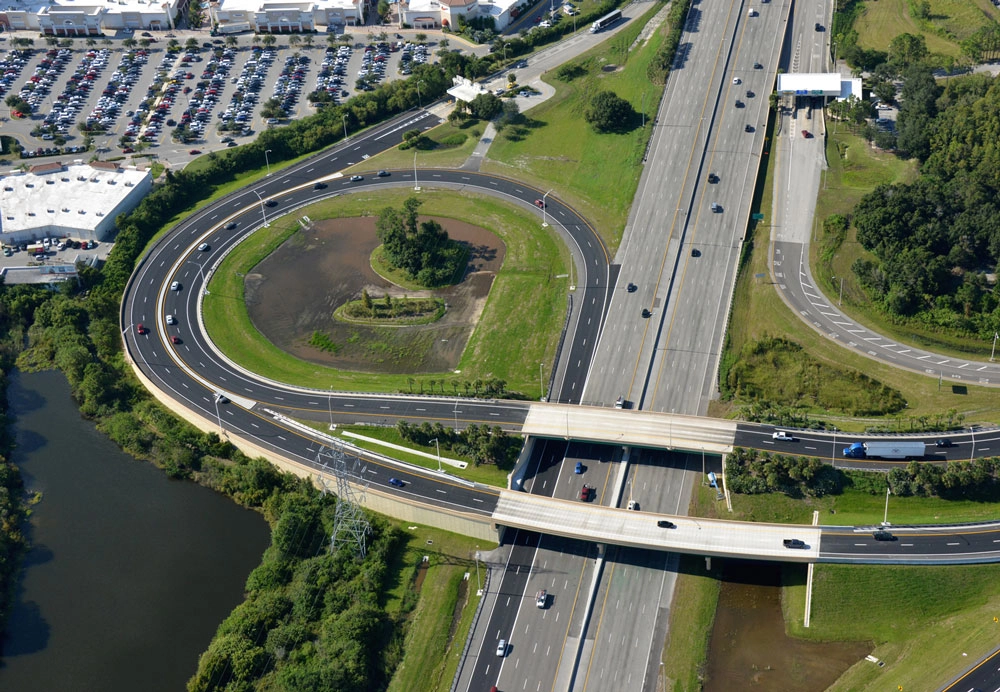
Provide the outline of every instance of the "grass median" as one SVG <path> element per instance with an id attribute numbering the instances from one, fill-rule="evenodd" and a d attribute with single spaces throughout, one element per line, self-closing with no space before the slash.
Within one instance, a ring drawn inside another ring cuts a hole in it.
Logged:
<path id="1" fill-rule="evenodd" d="M 507 381 L 507 391 L 533 394 L 538 388 L 538 362 L 552 362 L 565 316 L 570 255 L 552 231 L 544 231 L 531 213 L 488 197 L 469 193 L 426 190 L 420 194 L 422 214 L 458 219 L 486 228 L 502 239 L 506 246 L 505 265 L 496 278 L 479 323 L 473 333 L 458 366 L 463 380 L 498 378 Z M 323 390 L 392 392 L 409 390 L 410 375 L 335 370 L 294 358 L 275 347 L 254 328 L 245 305 L 243 276 L 298 230 L 297 218 L 305 214 L 314 219 L 376 215 L 384 206 L 399 206 L 412 192 L 406 188 L 374 192 L 362 192 L 336 197 L 272 220 L 271 228 L 258 230 L 232 252 L 213 275 L 204 304 L 204 320 L 212 340 L 228 357 L 254 372 L 282 382 Z M 440 373 L 417 376 L 440 379 Z M 441 373 L 446 377 L 455 377 L 455 373 Z"/>

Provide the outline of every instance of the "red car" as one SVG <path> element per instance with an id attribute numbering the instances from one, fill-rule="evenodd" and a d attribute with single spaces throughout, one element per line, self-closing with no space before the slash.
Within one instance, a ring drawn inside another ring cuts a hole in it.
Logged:
<path id="1" fill-rule="evenodd" d="M 127 154 L 134 153 L 134 149 L 130 147 L 126 147 L 122 149 L 122 153 Z"/>
<path id="2" fill-rule="evenodd" d="M 534 202 L 535 205 L 542 209 L 546 209 L 546 206 L 545 202 L 541 199 L 536 199 Z"/>
<path id="3" fill-rule="evenodd" d="M 810 131 L 806 130 L 802 130 L 802 136 L 807 139 L 811 137 Z"/>
<path id="4" fill-rule="evenodd" d="M 193 149 L 189 151 L 190 156 L 191 155 L 198 155 L 202 153 L 201 151 L 196 149 Z"/>
<path id="5" fill-rule="evenodd" d="M 182 343 L 180 337 L 174 335 L 170 337 L 170 341 L 174 344 L 178 344 Z"/>
<path id="6" fill-rule="evenodd" d="M 147 333 L 147 329 L 145 327 L 143 323 L 138 323 L 136 326 L 136 330 L 137 334 L 142 335 L 146 334 Z"/>

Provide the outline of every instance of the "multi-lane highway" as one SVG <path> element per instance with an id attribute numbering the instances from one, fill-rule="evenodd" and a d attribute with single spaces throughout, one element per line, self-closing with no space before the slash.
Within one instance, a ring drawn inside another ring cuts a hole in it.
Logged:
<path id="1" fill-rule="evenodd" d="M 700 412 L 710 395 L 735 265 L 749 207 L 764 110 L 788 4 L 770 3 L 751 19 L 741 3 L 697 9 L 684 35 L 686 61 L 671 79 L 654 142 L 669 155 L 653 155 L 640 187 L 640 200 L 623 244 L 622 266 L 629 268 L 611 297 L 615 275 L 596 233 L 572 210 L 549 196 L 548 214 L 566 237 L 580 271 L 580 296 L 564 350 L 553 398 L 576 404 L 582 397 L 607 405 L 623 393 L 644 409 Z M 285 170 L 198 212 L 152 250 L 135 274 L 122 311 L 122 323 L 131 358 L 151 384 L 204 417 L 264 448 L 308 466 L 321 463 L 319 442 L 275 422 L 268 410 L 283 410 L 303 418 L 389 423 L 402 419 L 489 423 L 517 431 L 528 413 L 524 404 L 331 393 L 269 382 L 227 361 L 201 333 L 198 295 L 220 257 L 268 214 L 290 213 L 321 197 L 377 185 L 413 185 L 412 172 L 395 170 L 390 178 L 350 182 L 338 172 L 399 141 L 404 131 L 438 122 L 420 111 L 403 117 L 343 146 Z M 588 543 L 518 531 L 514 543 L 472 670 L 471 688 L 527 684 L 604 690 L 648 687 L 663 632 L 672 584 L 665 555 L 627 547 L 597 557 Z M 696 456 L 645 452 L 642 466 L 619 459 L 614 447 L 541 441 L 526 491 L 567 500 L 579 497 L 581 479 L 570 469 L 581 460 L 596 503 L 622 507 L 631 500 L 652 511 L 683 515 Z M 490 517 L 497 509 L 497 491 L 373 463 L 368 466 L 369 481 L 383 489 L 443 508 Z M 420 171 L 420 184 L 479 190 L 530 206 L 542 193 L 513 181 L 464 171 Z M 905 556 L 951 550 L 951 543 L 973 540 L 948 529 L 908 535 L 887 548 Z M 872 555 L 867 540 L 851 528 L 830 533 L 832 556 Z M 837 442 L 810 435 L 793 442 L 771 442 L 793 452 L 812 445 L 836 453 Z M 740 425 L 736 437 L 768 446 L 769 430 Z M 690 111 L 692 102 L 702 104 L 698 121 L 667 135 Z M 530 597 L 542 587 L 552 594 L 542 609 Z M 506 658 L 495 655 L 496 640 L 503 637 L 511 642 Z M 391 475 L 407 483 L 403 490 L 390 489 L 386 482 Z M 601 335 L 600 349 L 591 368 L 591 349 Z M 662 223 L 664 205 L 673 210 L 669 226 Z M 151 334 L 135 334 L 139 321 L 152 328 Z M 324 191 L 312 189 L 317 178 L 330 183 Z M 728 106 L 734 94 L 741 94 L 742 107 Z M 176 315 L 180 324 L 166 325 L 165 315 Z M 221 391 L 233 402 L 227 405 L 214 395 Z M 699 55 L 699 45 L 715 58 Z M 207 242 L 208 252 L 193 249 Z M 644 304 L 652 317 L 641 317 Z"/>

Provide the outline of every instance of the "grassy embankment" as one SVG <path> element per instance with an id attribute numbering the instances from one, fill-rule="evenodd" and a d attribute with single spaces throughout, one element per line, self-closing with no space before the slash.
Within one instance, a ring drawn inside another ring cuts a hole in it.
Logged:
<path id="1" fill-rule="evenodd" d="M 416 162 L 419 180 L 421 168 L 458 168 L 466 161 L 474 149 L 485 128 L 485 123 L 475 120 L 469 120 L 458 124 L 446 122 L 423 133 L 423 138 L 432 144 L 430 149 L 401 149 L 397 146 L 380 153 L 345 170 L 349 174 L 362 173 L 381 169 L 390 170 L 405 170 L 412 171 Z"/>
<path id="2" fill-rule="evenodd" d="M 352 432 L 385 442 L 402 446 L 436 456 L 437 450 L 434 445 L 424 446 L 403 439 L 394 427 L 354 426 L 339 426 L 331 432 L 328 425 L 305 420 L 306 424 L 322 432 L 339 438 L 362 449 L 387 456 L 411 464 L 436 471 L 438 467 L 437 458 L 427 458 L 414 454 L 394 450 L 379 444 L 347 436 L 344 432 Z M 467 480 L 506 488 L 507 480 L 507 472 L 490 465 L 473 466 L 471 458 L 442 449 L 442 457 L 468 462 L 469 465 L 463 470 L 443 463 L 442 468 L 449 474 Z"/>
<path id="3" fill-rule="evenodd" d="M 910 8 L 912 3 L 907 0 L 879 0 L 866 2 L 864 10 L 854 27 L 859 34 L 859 46 L 885 51 L 894 36 L 904 33 L 924 36 L 928 50 L 932 53 L 947 56 L 956 57 L 960 55 L 959 42 L 969 36 L 992 19 L 998 19 L 998 11 L 986 0 L 930 0 L 930 20 L 919 21 L 913 17 Z"/>
<path id="4" fill-rule="evenodd" d="M 388 613 L 398 612 L 405 599 L 413 597 L 412 585 L 420 579 L 419 601 L 409 618 L 409 628 L 406 635 L 405 654 L 389 686 L 389 691 L 425 690 L 447 692 L 450 688 L 478 602 L 475 554 L 477 548 L 487 552 L 497 546 L 482 541 L 421 526 L 413 531 L 403 527 L 410 537 L 396 564 L 390 566 L 398 575 L 395 588 L 386 594 Z M 424 555 L 430 559 L 425 570 L 420 566 Z M 463 583 L 465 573 L 470 573 L 470 579 Z M 480 575 L 485 576 L 485 568 L 481 567 Z"/>
<path id="5" fill-rule="evenodd" d="M 663 40 L 663 26 L 647 40 L 630 50 L 630 46 L 660 6 L 656 6 L 614 37 L 568 63 L 582 67 L 583 74 L 569 82 L 558 81 L 551 72 L 543 76 L 556 89 L 553 97 L 524 113 L 528 119 L 525 136 L 511 139 L 503 133 L 493 142 L 481 169 L 486 172 L 510 176 L 542 190 L 553 189 L 553 194 L 578 209 L 595 227 L 612 253 L 618 247 L 642 169 L 641 163 L 663 87 L 650 83 L 646 69 Z M 645 105 L 646 114 L 645 125 L 620 134 L 598 134 L 584 121 L 583 113 L 592 95 L 600 90 L 611 90 L 630 102 L 638 113 Z"/>
<path id="6" fill-rule="evenodd" d="M 518 209 L 491 198 L 466 193 L 421 192 L 421 214 L 459 219 L 493 231 L 506 245 L 505 265 L 494 282 L 486 307 L 458 365 L 463 380 L 494 377 L 506 380 L 508 391 L 533 392 L 537 390 L 537 362 L 552 362 L 565 312 L 565 295 L 568 288 L 568 254 L 553 232 L 539 232 L 537 221 L 529 211 Z M 276 219 L 269 229 L 261 229 L 230 254 L 212 278 L 204 306 L 205 323 L 215 343 L 226 355 L 253 371 L 276 380 L 322 390 L 389 391 L 409 391 L 409 376 L 335 370 L 298 360 L 277 349 L 254 328 L 245 307 L 243 276 L 299 229 L 295 219 L 303 213 L 313 219 L 373 215 L 386 206 L 399 206 L 412 191 L 395 189 L 379 192 L 362 192 L 326 200 L 301 210 L 296 216 Z M 516 317 L 531 314 L 531 321 Z"/>

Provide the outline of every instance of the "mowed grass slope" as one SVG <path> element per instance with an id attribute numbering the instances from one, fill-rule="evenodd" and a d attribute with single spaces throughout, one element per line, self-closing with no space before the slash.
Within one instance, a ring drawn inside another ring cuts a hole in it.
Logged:
<path id="1" fill-rule="evenodd" d="M 530 123 L 523 138 L 513 140 L 503 133 L 494 141 L 482 166 L 483 171 L 511 176 L 543 190 L 554 188 L 553 195 L 574 206 L 593 223 L 613 253 L 619 244 L 642 169 L 642 159 L 663 87 L 649 82 L 646 69 L 661 44 L 666 27 L 660 27 L 649 39 L 629 50 L 638 35 L 659 5 L 606 42 L 568 63 L 582 67 L 586 73 L 567 83 L 557 80 L 552 72 L 543 76 L 556 90 L 554 97 L 524 112 Z M 645 128 L 638 123 L 629 132 L 597 134 L 585 121 L 584 112 L 593 94 L 601 90 L 610 90 L 631 103 L 637 113 L 645 106 L 646 113 Z"/>
<path id="2" fill-rule="evenodd" d="M 570 255 L 551 230 L 541 229 L 535 214 L 484 196 L 454 192 L 425 191 L 420 194 L 422 214 L 459 219 L 492 230 L 506 245 L 505 265 L 495 281 L 480 321 L 461 361 L 460 374 L 444 373 L 449 377 L 465 380 L 499 378 L 506 381 L 508 391 L 529 393 L 532 397 L 538 386 L 538 363 L 553 360 L 565 314 Z M 374 215 L 387 206 L 399 207 L 412 192 L 406 188 L 377 192 L 361 192 L 327 200 L 297 211 L 295 215 L 275 219 L 269 229 L 260 229 L 228 256 L 212 278 L 204 304 L 204 320 L 211 338 L 227 356 L 252 371 L 275 380 L 321 390 L 362 391 L 409 391 L 409 376 L 335 370 L 293 358 L 272 345 L 253 327 L 245 306 L 243 276 L 299 228 L 295 219 L 304 214 L 313 219 Z M 439 374 L 421 377 L 442 380 Z"/>
<path id="3" fill-rule="evenodd" d="M 930 22 L 920 23 L 911 16 L 909 0 L 869 0 L 854 27 L 859 35 L 859 45 L 885 51 L 894 36 L 904 33 L 924 35 L 928 50 L 932 53 L 956 57 L 961 53 L 959 43 L 991 20 L 1000 19 L 1000 14 L 987 0 L 930 0 Z"/>

